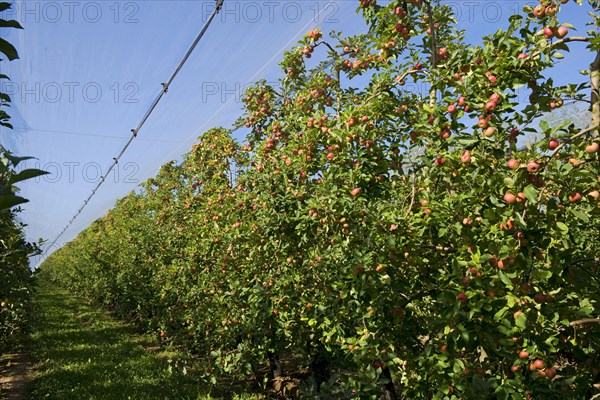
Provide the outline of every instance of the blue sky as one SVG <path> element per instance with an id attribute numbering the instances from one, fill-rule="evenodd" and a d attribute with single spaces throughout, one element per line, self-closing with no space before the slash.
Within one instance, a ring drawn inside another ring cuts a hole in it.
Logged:
<path id="1" fill-rule="evenodd" d="M 30 199 L 21 215 L 29 240 L 45 239 L 52 241 L 82 204 L 129 137 L 130 131 L 141 118 L 195 37 L 215 6 L 213 0 L 75 1 L 16 1 L 14 9 L 2 15 L 22 22 L 24 31 L 0 30 L 18 48 L 21 60 L 0 63 L 1 71 L 13 79 L 1 88 L 13 97 L 12 114 L 15 131 L 0 128 L 0 142 L 17 154 L 38 157 L 26 166 L 47 169 L 52 174 L 21 185 L 21 194 Z M 224 7 L 145 126 L 91 202 L 57 244 L 64 244 L 114 205 L 115 201 L 155 174 L 160 166 L 188 151 L 197 136 L 214 126 L 230 126 L 241 114 L 240 94 L 245 86 L 259 79 L 275 82 L 280 76 L 279 63 L 283 53 L 310 29 L 321 27 L 323 31 L 340 30 L 349 35 L 366 30 L 362 19 L 355 14 L 358 0 L 324 1 L 316 0 L 278 1 L 225 0 Z M 537 2 L 510 1 L 448 1 L 457 12 L 460 27 L 467 30 L 467 38 L 473 42 L 503 26 L 509 16 L 522 10 L 523 5 Z M 590 63 L 583 46 L 576 46 L 553 73 L 558 81 L 581 80 L 576 73 Z M 570 3 L 562 19 L 575 25 L 585 18 L 586 11 Z"/>

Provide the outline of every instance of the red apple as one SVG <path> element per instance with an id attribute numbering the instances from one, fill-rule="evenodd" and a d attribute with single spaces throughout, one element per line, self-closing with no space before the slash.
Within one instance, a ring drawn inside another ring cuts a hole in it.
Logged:
<path id="1" fill-rule="evenodd" d="M 462 302 L 466 302 L 468 299 L 467 295 L 463 293 L 459 293 L 457 296 L 457 299 Z"/>
<path id="2" fill-rule="evenodd" d="M 546 368 L 545 373 L 547 378 L 552 379 L 556 376 L 557 372 L 555 368 L 549 367 L 551 368 Z"/>
<path id="3" fill-rule="evenodd" d="M 469 163 L 471 160 L 471 155 L 469 150 L 465 150 L 462 155 L 461 157 L 461 161 L 464 163 Z"/>
<path id="4" fill-rule="evenodd" d="M 562 26 L 558 28 L 555 33 L 558 38 L 563 38 L 568 34 L 568 30 L 566 27 Z"/>
<path id="5" fill-rule="evenodd" d="M 548 26 L 544 28 L 543 32 L 544 38 L 545 36 L 548 40 L 549 39 L 553 37 L 554 37 L 555 31 L 553 27 L 550 27 Z"/>
<path id="6" fill-rule="evenodd" d="M 528 359 L 529 357 L 529 353 L 526 351 L 521 351 L 519 354 L 519 358 L 522 359 Z"/>
<path id="7" fill-rule="evenodd" d="M 496 128 L 490 126 L 485 129 L 483 133 L 485 135 L 483 136 L 489 137 L 494 136 L 492 135 L 496 132 Z"/>
<path id="8" fill-rule="evenodd" d="M 599 145 L 598 143 L 594 142 L 587 146 L 586 147 L 585 149 L 587 153 L 594 153 L 598 151 Z"/>
<path id="9" fill-rule="evenodd" d="M 537 368 L 533 362 L 529 364 L 529 370 L 533 372 L 537 370 Z"/>
<path id="10" fill-rule="evenodd" d="M 548 146 L 549 149 L 552 150 L 556 149 L 559 145 L 559 142 L 557 140 L 553 139 L 549 141 Z"/>
<path id="11" fill-rule="evenodd" d="M 511 204 L 515 203 L 516 199 L 516 197 L 514 194 L 510 193 L 506 193 L 504 196 L 504 201 L 509 204 Z"/>
<path id="12" fill-rule="evenodd" d="M 545 295 L 541 293 L 536 293 L 533 298 L 536 303 L 540 304 L 544 302 L 545 300 Z"/>
<path id="13" fill-rule="evenodd" d="M 529 56 L 525 53 L 520 53 L 517 57 L 517 59 L 525 59 Z"/>
<path id="14" fill-rule="evenodd" d="M 450 113 L 452 113 L 456 112 L 457 108 L 456 105 L 452 104 L 447 107 L 447 111 Z"/>
<path id="15" fill-rule="evenodd" d="M 357 197 L 361 192 L 361 189 L 357 187 L 357 188 L 352 189 L 350 193 L 353 197 Z"/>
<path id="16" fill-rule="evenodd" d="M 544 368 L 544 364 L 543 360 L 539 359 L 536 359 L 533 364 L 538 369 L 542 369 Z"/>
<path id="17" fill-rule="evenodd" d="M 464 106 L 466 103 L 466 98 L 464 96 L 460 96 L 457 101 L 457 104 L 460 106 Z"/>
<path id="18" fill-rule="evenodd" d="M 590 191 L 587 195 L 591 200 L 598 200 L 600 197 L 600 192 L 597 190 L 592 190 L 594 191 Z"/>
<path id="19" fill-rule="evenodd" d="M 533 10 L 533 14 L 538 18 L 543 18 L 545 14 L 545 7 L 541 5 L 537 5 Z"/>
<path id="20" fill-rule="evenodd" d="M 538 163 L 531 161 L 533 162 L 528 163 L 527 167 L 527 171 L 531 173 L 534 173 L 538 171 L 540 166 L 539 165 Z"/>
<path id="21" fill-rule="evenodd" d="M 493 112 L 496 108 L 496 103 L 492 101 L 488 101 L 485 106 L 485 109 L 489 112 Z"/>
<path id="22" fill-rule="evenodd" d="M 495 93 L 490 96 L 490 101 L 495 103 L 499 103 L 501 100 L 501 96 L 499 94 Z"/>
<path id="23" fill-rule="evenodd" d="M 582 197 L 580 193 L 576 192 L 574 193 L 568 197 L 569 201 L 573 203 L 578 202 L 580 201 Z"/>
<path id="24" fill-rule="evenodd" d="M 519 168 L 520 164 L 519 161 L 515 160 L 516 159 L 512 159 L 507 162 L 507 164 L 508 168 L 513 169 L 513 170 Z"/>

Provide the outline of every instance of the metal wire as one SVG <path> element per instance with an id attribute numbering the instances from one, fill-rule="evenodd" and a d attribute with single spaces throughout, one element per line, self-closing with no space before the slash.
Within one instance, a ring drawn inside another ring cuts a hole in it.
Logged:
<path id="1" fill-rule="evenodd" d="M 106 178 L 117 164 L 127 149 L 136 137 L 164 95 L 173 81 L 185 64 L 217 14 L 221 10 L 224 0 L 216 0 L 215 8 L 190 47 L 169 78 L 166 82 L 161 84 L 163 87 L 142 118 L 135 128 L 131 130 L 131 134 L 128 140 L 116 157 L 115 156 L 106 173 L 101 178 L 90 194 L 86 199 L 83 204 L 76 212 L 64 228 L 51 243 L 47 248 L 51 250 L 58 240 L 63 235 L 85 208 L 103 183 L 105 182 Z"/>

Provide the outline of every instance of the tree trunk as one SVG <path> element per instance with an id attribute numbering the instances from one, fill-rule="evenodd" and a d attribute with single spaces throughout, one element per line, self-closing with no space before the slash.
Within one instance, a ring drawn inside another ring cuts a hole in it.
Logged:
<path id="1" fill-rule="evenodd" d="M 389 381 L 383 385 L 383 393 L 382 400 L 397 400 L 397 397 L 392 377 L 389 368 L 385 367 L 382 370 L 382 376 Z"/>
<path id="2" fill-rule="evenodd" d="M 279 357 L 273 353 L 269 351 L 267 354 L 270 366 L 270 371 L 272 380 L 273 379 L 282 376 L 282 368 L 281 361 Z"/>

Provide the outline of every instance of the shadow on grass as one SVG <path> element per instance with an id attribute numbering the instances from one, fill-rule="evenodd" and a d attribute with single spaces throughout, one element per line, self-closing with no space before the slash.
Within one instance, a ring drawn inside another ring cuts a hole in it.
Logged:
<path id="1" fill-rule="evenodd" d="M 66 291 L 45 283 L 40 283 L 40 289 L 37 295 L 36 328 L 32 335 L 32 355 L 36 363 L 34 377 L 30 386 L 31 399 L 208 399 L 211 389 L 176 371 L 170 372 L 167 363 L 159 358 L 159 353 L 147 349 L 156 343 L 152 337 L 137 334 L 131 326 L 115 319 L 103 311 L 87 305 L 79 299 L 69 295 Z M 232 394 L 231 398 L 241 398 Z"/>

